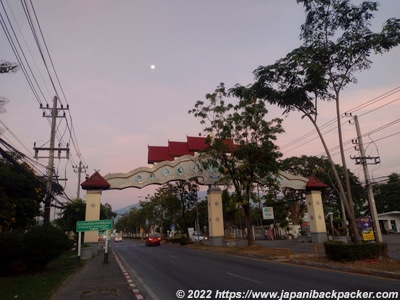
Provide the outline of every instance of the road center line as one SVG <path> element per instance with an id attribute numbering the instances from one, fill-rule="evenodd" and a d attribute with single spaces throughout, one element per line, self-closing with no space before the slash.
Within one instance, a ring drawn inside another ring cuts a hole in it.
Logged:
<path id="1" fill-rule="evenodd" d="M 170 255 L 168 256 L 175 259 L 178 259 L 178 257 Z"/>
<path id="2" fill-rule="evenodd" d="M 259 284 L 263 284 L 262 282 L 250 279 L 239 275 L 227 272 L 226 274 L 230 276 L 231 276 L 242 279 L 248 281 Z"/>

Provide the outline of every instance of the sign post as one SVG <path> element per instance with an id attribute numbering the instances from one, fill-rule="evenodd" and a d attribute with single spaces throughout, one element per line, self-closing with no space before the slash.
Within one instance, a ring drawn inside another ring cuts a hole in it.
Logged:
<path id="1" fill-rule="evenodd" d="M 80 261 L 81 245 L 81 232 L 94 231 L 105 231 L 112 230 L 113 224 L 113 220 L 96 220 L 92 221 L 77 221 L 76 230 L 79 234 L 78 241 L 78 262 Z M 106 240 L 104 258 L 104 263 L 108 263 L 108 233 L 106 236 Z"/>

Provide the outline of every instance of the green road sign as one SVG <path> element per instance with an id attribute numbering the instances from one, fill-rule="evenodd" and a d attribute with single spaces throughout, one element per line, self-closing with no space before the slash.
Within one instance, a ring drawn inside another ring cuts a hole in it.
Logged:
<path id="1" fill-rule="evenodd" d="M 96 220 L 94 221 L 77 221 L 76 230 L 78 232 L 95 231 L 99 231 L 112 230 L 113 224 L 113 220 Z"/>

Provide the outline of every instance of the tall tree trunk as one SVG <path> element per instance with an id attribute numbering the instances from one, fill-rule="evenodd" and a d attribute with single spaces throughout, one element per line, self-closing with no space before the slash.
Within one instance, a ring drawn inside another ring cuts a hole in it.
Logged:
<path id="1" fill-rule="evenodd" d="M 306 116 L 310 119 L 319 136 L 324 148 L 326 154 L 331 165 L 331 168 L 338 185 L 339 191 L 344 203 L 346 214 L 349 218 L 351 227 L 353 228 L 355 241 L 357 242 L 361 242 L 361 239 L 355 218 L 354 211 L 350 205 L 347 195 L 342 183 L 331 155 L 324 138 L 317 124 L 310 114 L 304 112 Z M 345 169 L 345 173 L 347 173 L 347 169 Z"/>
<path id="2" fill-rule="evenodd" d="M 354 208 L 354 204 L 352 199 L 352 195 L 349 176 L 346 161 L 344 150 L 342 133 L 340 113 L 339 96 L 336 92 L 336 114 L 338 130 L 339 141 L 340 151 L 341 155 L 342 165 L 344 169 L 344 174 L 345 178 L 347 197 L 343 199 L 345 203 L 347 199 L 349 209 L 348 216 L 350 220 L 350 224 L 353 230 L 355 242 L 361 242 L 361 238 L 358 229 L 355 216 Z"/>
<path id="3" fill-rule="evenodd" d="M 242 206 L 245 213 L 245 216 L 247 224 L 247 230 L 248 246 L 254 245 L 255 243 L 255 241 L 253 233 L 252 222 L 250 212 L 250 206 L 248 202 L 247 204 L 243 204 Z"/>

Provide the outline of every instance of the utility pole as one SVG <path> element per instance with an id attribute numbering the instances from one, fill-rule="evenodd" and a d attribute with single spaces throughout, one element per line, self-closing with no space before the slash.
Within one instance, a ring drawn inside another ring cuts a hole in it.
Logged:
<path id="1" fill-rule="evenodd" d="M 80 187 L 81 181 L 81 175 L 82 171 L 87 171 L 85 170 L 89 167 L 85 166 L 82 166 L 82 162 L 80 160 L 79 165 L 80 166 L 73 166 L 74 170 L 74 172 L 78 173 L 78 178 L 77 195 L 77 199 L 81 198 L 80 197 L 80 193 L 81 185 Z"/>
<path id="2" fill-rule="evenodd" d="M 365 153 L 364 145 L 363 145 L 361 132 L 358 120 L 358 116 L 354 116 L 354 120 L 356 128 L 357 134 L 357 140 L 353 140 L 353 144 L 358 144 L 358 148 L 355 149 L 360 151 L 360 157 L 350 157 L 355 160 L 357 164 L 362 164 L 365 178 L 365 183 L 366 185 L 369 204 L 371 216 L 372 219 L 377 242 L 383 242 L 382 234 L 381 233 L 375 201 L 369 174 L 367 160 L 373 159 L 375 164 L 380 162 L 380 157 L 367 157 Z"/>
<path id="3" fill-rule="evenodd" d="M 50 143 L 50 147 L 36 147 L 36 142 L 33 148 L 35 152 L 35 158 L 48 158 L 47 175 L 47 190 L 44 207 L 44 223 L 50 223 L 50 215 L 51 201 L 53 197 L 52 192 L 53 175 L 54 163 L 54 151 L 57 150 L 58 152 L 58 158 L 69 158 L 69 147 L 61 148 L 59 147 L 55 148 L 56 122 L 57 118 L 65 118 L 65 113 L 61 116 L 57 115 L 59 111 L 64 110 L 63 105 L 59 110 L 57 107 L 57 95 L 53 99 L 53 106 L 52 108 L 48 105 L 44 108 L 41 103 L 40 108 L 42 109 L 49 110 L 51 115 L 47 115 L 43 110 L 43 117 L 51 118 L 51 126 Z M 48 151 L 48 156 L 40 157 L 38 155 L 39 151 Z M 61 157 L 61 152 L 66 150 L 66 157 Z"/>

